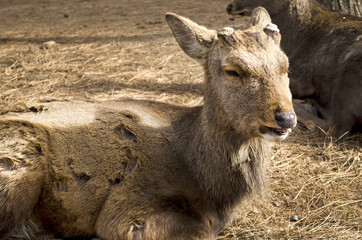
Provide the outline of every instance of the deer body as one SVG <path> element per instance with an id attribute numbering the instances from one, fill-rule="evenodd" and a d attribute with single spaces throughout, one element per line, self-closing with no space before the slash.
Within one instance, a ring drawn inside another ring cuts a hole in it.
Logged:
<path id="1" fill-rule="evenodd" d="M 272 32 L 265 33 L 262 26 L 256 26 L 251 31 L 220 34 L 200 26 L 185 18 L 169 13 L 166 18 L 178 42 L 185 52 L 200 61 L 205 67 L 205 104 L 200 107 L 189 108 L 148 101 L 127 101 L 92 103 L 45 103 L 47 110 L 40 113 L 8 114 L 0 118 L 0 130 L 0 238 L 16 234 L 20 229 L 31 238 L 35 238 L 39 228 L 58 237 L 73 237 L 98 236 L 104 239 L 204 239 L 211 238 L 233 219 L 233 212 L 246 196 L 263 195 L 267 187 L 266 174 L 270 140 L 284 139 L 296 122 L 288 89 L 287 60 L 278 43 L 279 35 Z"/>
<path id="2" fill-rule="evenodd" d="M 236 15 L 250 12 L 250 10 L 258 6 L 265 7 L 272 19 L 278 26 L 283 36 L 281 43 L 283 49 L 289 58 L 291 66 L 290 68 L 291 88 L 294 97 L 300 98 L 311 97 L 317 100 L 327 113 L 324 117 L 329 118 L 332 126 L 336 126 L 334 133 L 337 137 L 354 130 L 358 131 L 358 127 L 362 125 L 362 97 L 360 93 L 362 89 L 362 70 L 361 66 L 362 54 L 362 22 L 361 18 L 341 14 L 341 13 L 324 10 L 319 4 L 312 0 L 275 0 L 271 1 L 259 0 L 235 0 L 226 8 L 230 14 Z"/>

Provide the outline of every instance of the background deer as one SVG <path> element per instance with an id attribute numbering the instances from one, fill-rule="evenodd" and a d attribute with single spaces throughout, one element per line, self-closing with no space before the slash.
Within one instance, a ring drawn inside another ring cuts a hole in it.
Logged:
<path id="1" fill-rule="evenodd" d="M 273 0 L 269 1 L 261 0 L 234 0 L 227 8 L 228 13 L 233 15 L 246 14 L 252 9 L 258 6 L 262 6 L 266 8 L 274 22 L 278 25 L 283 36 L 281 43 L 283 49 L 288 56 L 291 64 L 290 70 L 291 88 L 294 97 L 300 98 L 309 97 L 316 99 L 323 108 L 321 113 L 326 112 L 324 118 L 330 118 L 331 124 L 335 126 L 334 135 L 339 137 L 347 132 L 361 131 L 362 119 L 362 70 L 361 66 L 362 56 L 362 23 L 361 18 L 345 15 L 338 12 L 327 11 L 321 8 L 319 4 L 312 0 Z"/>
<path id="2" fill-rule="evenodd" d="M 225 28 L 217 32 L 198 25 L 190 20 L 169 12 L 166 18 L 178 43 L 187 54 L 201 63 L 205 70 L 205 85 L 204 106 L 189 108 L 148 101 L 128 101 L 93 103 L 79 102 L 56 102 L 45 104 L 42 113 L 10 113 L 0 117 L 0 239 L 22 232 L 30 239 L 40 238 L 37 234 L 50 233 L 58 237 L 77 237 L 98 236 L 104 239 L 199 239 L 211 238 L 233 219 L 233 213 L 245 197 L 263 194 L 267 188 L 266 169 L 270 147 L 269 141 L 285 139 L 296 123 L 288 83 L 288 59 L 279 47 L 280 36 L 275 25 L 260 21 L 250 28 L 244 31 Z"/>

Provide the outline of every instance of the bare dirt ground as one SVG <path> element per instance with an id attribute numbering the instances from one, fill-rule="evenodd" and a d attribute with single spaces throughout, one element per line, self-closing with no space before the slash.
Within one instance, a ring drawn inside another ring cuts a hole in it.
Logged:
<path id="1" fill-rule="evenodd" d="M 224 10 L 230 0 L 172 0 L 141 0 L 137 1 L 113 0 L 76 0 L 72 1 L 58 0 L 0 0 L 0 113 L 4 114 L 9 111 L 28 111 L 31 102 L 38 104 L 45 101 L 69 101 L 73 100 L 96 101 L 125 98 L 149 99 L 183 105 L 194 106 L 202 103 L 203 74 L 200 66 L 184 54 L 175 41 L 164 19 L 164 12 L 171 11 L 186 16 L 207 27 L 216 29 L 224 26 L 237 24 L 237 20 L 231 21 Z M 327 133 L 308 130 L 300 125 L 287 141 L 275 145 L 273 158 L 270 164 L 269 177 L 271 188 L 271 197 L 263 203 L 245 203 L 233 224 L 220 233 L 219 239 L 362 239 L 362 218 L 361 135 L 354 136 L 341 143 L 335 143 Z M 55 46 L 48 49 L 43 43 L 51 40 L 56 42 Z"/>

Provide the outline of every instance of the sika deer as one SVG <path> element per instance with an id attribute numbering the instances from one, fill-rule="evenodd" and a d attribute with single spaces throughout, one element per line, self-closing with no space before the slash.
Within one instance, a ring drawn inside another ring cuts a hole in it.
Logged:
<path id="1" fill-rule="evenodd" d="M 360 132 L 362 128 L 362 57 L 362 18 L 345 15 L 338 12 L 327 11 L 321 8 L 319 4 L 312 0 L 234 0 L 227 8 L 228 13 L 234 15 L 246 15 L 254 8 L 258 6 L 265 7 L 274 22 L 278 25 L 283 36 L 281 42 L 282 48 L 289 57 L 290 65 L 291 90 L 295 98 L 312 97 L 324 108 L 324 112 L 330 113 L 325 116 L 330 119 L 331 126 L 334 126 L 334 136 L 339 137 L 348 132 Z"/>
<path id="2" fill-rule="evenodd" d="M 288 59 L 279 46 L 279 33 L 272 23 L 260 27 L 257 21 L 252 28 L 244 31 L 225 28 L 217 32 L 198 25 L 190 20 L 172 13 L 167 13 L 166 18 L 179 45 L 190 56 L 196 59 L 204 66 L 206 87 L 203 106 L 190 108 L 149 101 L 128 101 L 93 103 L 71 102 L 55 102 L 46 104 L 47 110 L 40 113 L 13 113 L 0 117 L 0 239 L 12 235 L 21 229 L 31 239 L 39 238 L 39 231 L 64 238 L 97 236 L 107 240 L 126 239 L 200 239 L 211 238 L 233 219 L 233 213 L 245 197 L 263 195 L 267 187 L 266 168 L 270 148 L 269 141 L 285 139 L 296 123 L 288 82 Z"/>

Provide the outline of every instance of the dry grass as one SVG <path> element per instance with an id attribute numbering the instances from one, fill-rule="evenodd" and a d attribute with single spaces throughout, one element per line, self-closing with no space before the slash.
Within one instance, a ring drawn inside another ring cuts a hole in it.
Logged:
<path id="1" fill-rule="evenodd" d="M 167 11 L 173 11 L 189 17 L 206 26 L 216 28 L 237 23 L 229 20 L 224 10 L 229 1 L 154 0 L 128 1 L 116 0 L 92 1 L 34 1 L 18 0 L 11 2 L 1 1 L 0 22 L 0 113 L 11 111 L 25 111 L 29 102 L 37 102 L 58 100 L 67 101 L 77 99 L 91 101 L 98 101 L 123 98 L 150 99 L 183 105 L 194 106 L 202 103 L 202 68 L 194 61 L 189 59 L 178 47 L 162 15 Z M 311 132 L 300 126 L 288 140 L 275 146 L 269 172 L 271 188 L 271 198 L 262 203 L 250 203 L 240 210 L 237 220 L 220 234 L 219 239 L 361 239 L 362 208 L 361 175 L 361 135 L 348 139 L 343 143 L 334 143 L 328 133 Z M 41 43 L 53 39 L 57 44 L 53 49 L 40 49 Z M 290 221 L 293 215 L 299 216 L 297 221 Z"/>
<path id="2" fill-rule="evenodd" d="M 361 140 L 361 136 L 355 136 L 349 139 L 344 143 L 336 144 L 327 134 L 315 132 L 308 132 L 299 126 L 288 142 L 274 146 L 275 153 L 269 173 L 269 179 L 272 191 L 270 200 L 265 203 L 254 203 L 241 213 L 241 217 L 228 229 L 224 233 L 228 238 L 235 239 L 361 239 L 361 208 L 362 204 L 361 187 Z M 252 209 L 258 209 L 259 213 L 254 215 Z M 291 220 L 294 215 L 298 216 L 298 221 Z"/>

